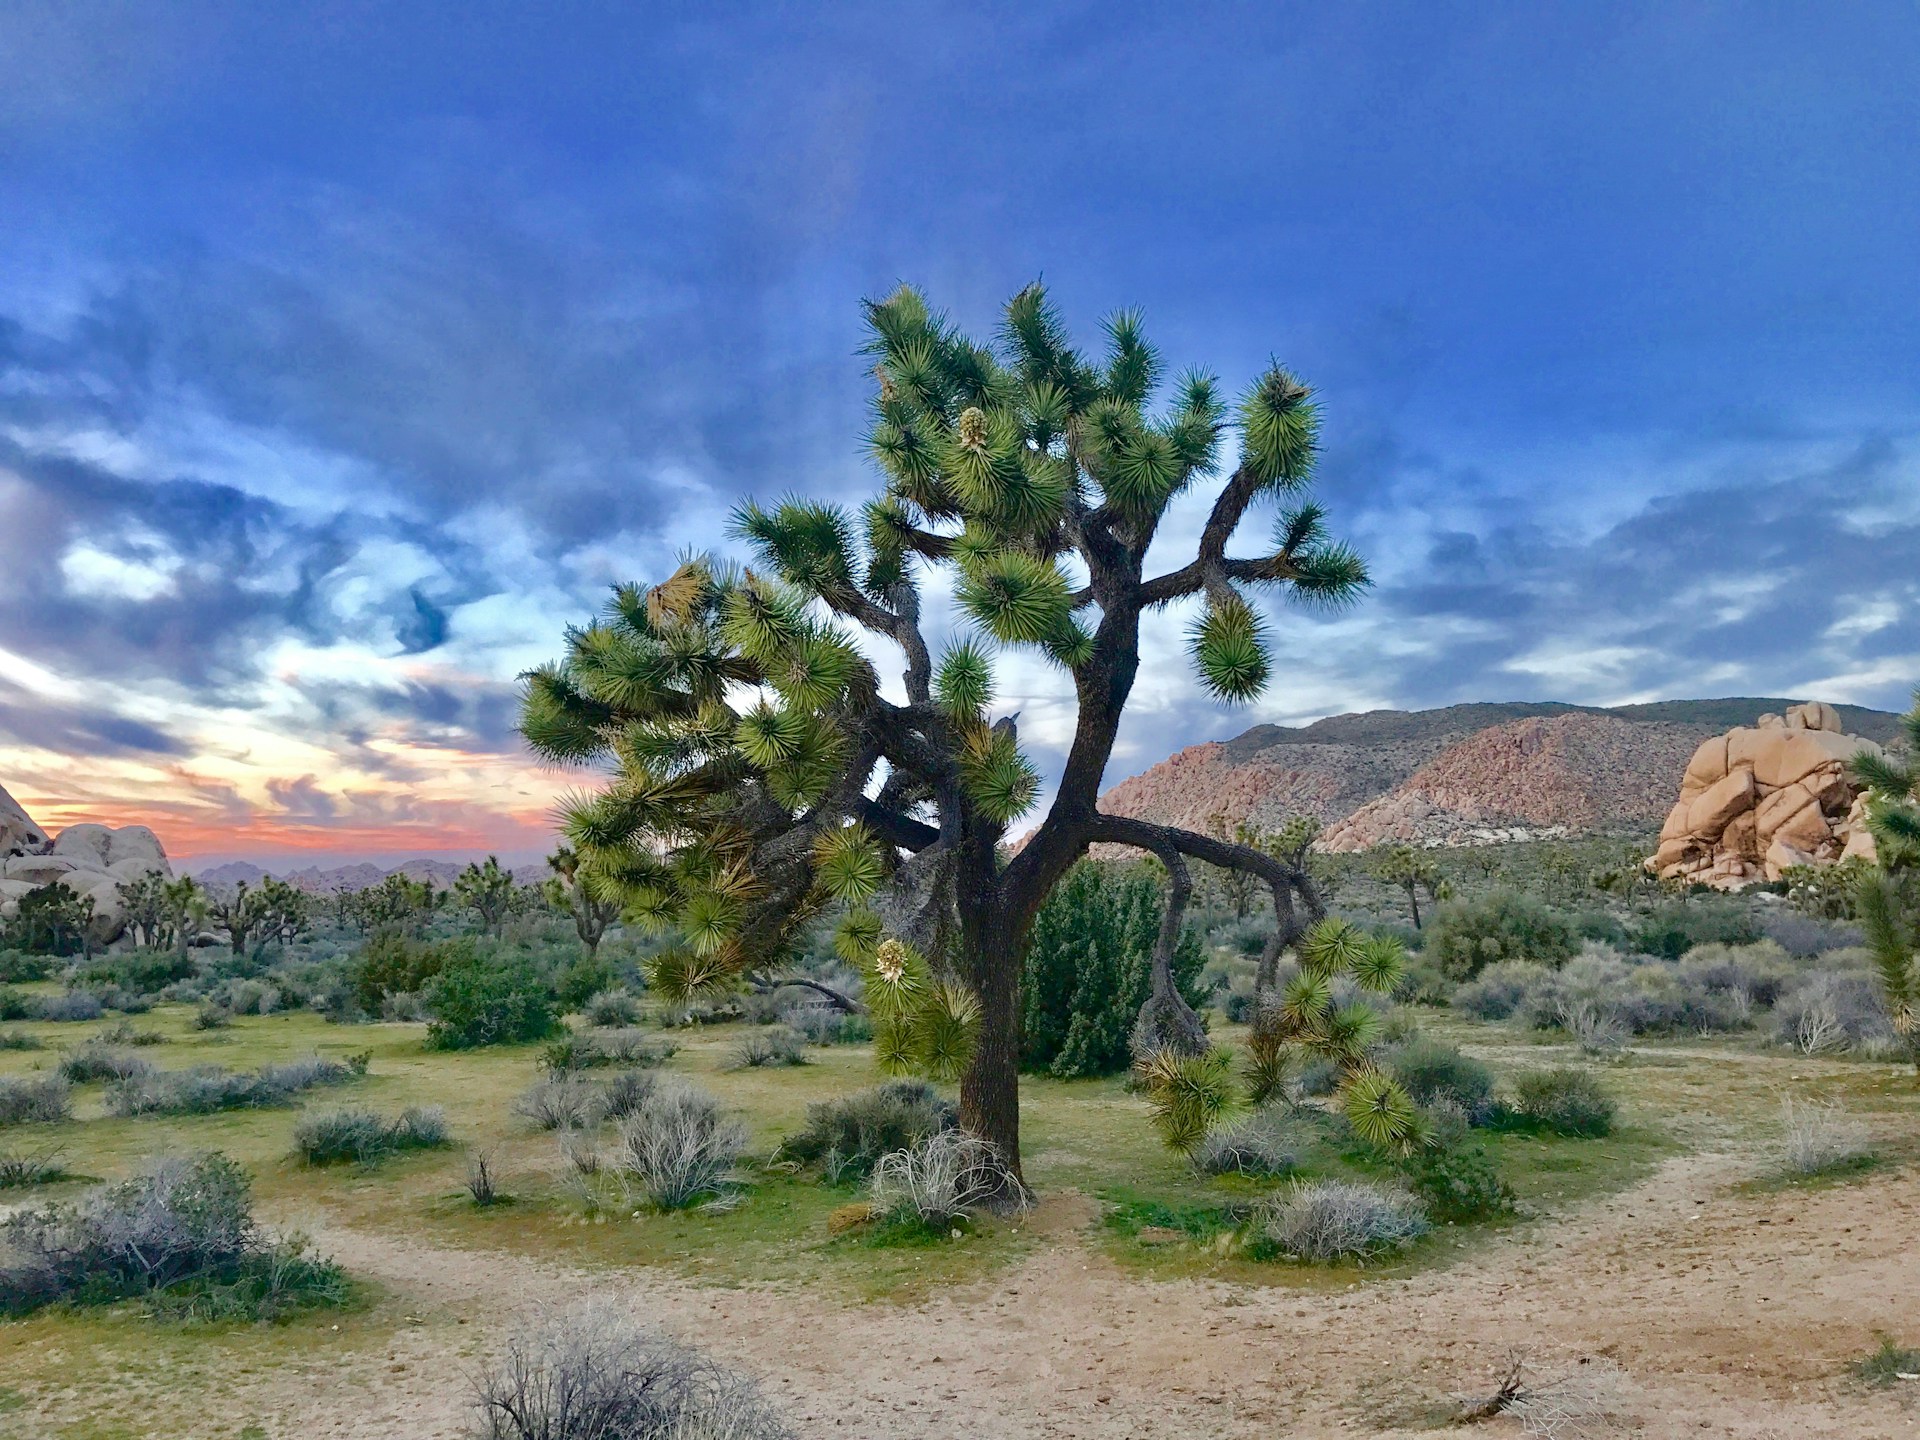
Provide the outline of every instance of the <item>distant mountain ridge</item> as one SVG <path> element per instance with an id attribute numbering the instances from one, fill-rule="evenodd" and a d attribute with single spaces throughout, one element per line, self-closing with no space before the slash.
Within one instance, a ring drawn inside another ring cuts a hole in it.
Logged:
<path id="1" fill-rule="evenodd" d="M 1326 826 L 1326 848 L 1357 849 L 1388 840 L 1430 844 L 1482 843 L 1544 834 L 1626 832 L 1657 828 L 1672 800 L 1688 757 L 1701 740 L 1796 703 L 1785 698 L 1733 697 L 1597 707 L 1551 702 L 1480 702 L 1422 711 L 1379 710 L 1330 717 L 1303 727 L 1259 725 L 1230 740 L 1191 746 L 1105 792 L 1102 810 L 1201 830 L 1221 821 L 1276 828 L 1294 815 L 1312 815 Z M 1898 715 L 1861 707 L 1836 706 L 1848 731 L 1884 743 L 1898 734 Z"/>

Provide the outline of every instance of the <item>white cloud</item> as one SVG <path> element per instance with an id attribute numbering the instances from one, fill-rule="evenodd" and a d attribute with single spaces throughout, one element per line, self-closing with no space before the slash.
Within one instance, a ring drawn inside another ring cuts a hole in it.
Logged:
<path id="1" fill-rule="evenodd" d="M 68 592 L 78 597 L 127 600 L 138 602 L 150 601 L 174 591 L 180 560 L 164 553 L 138 558 L 112 553 L 84 541 L 71 547 L 61 559 L 61 570 Z"/>

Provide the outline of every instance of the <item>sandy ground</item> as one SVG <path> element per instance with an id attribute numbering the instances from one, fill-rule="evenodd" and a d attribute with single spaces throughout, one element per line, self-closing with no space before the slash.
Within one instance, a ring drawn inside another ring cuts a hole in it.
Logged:
<path id="1" fill-rule="evenodd" d="M 1450 1269 L 1327 1291 L 1139 1279 L 1102 1256 L 1093 1240 L 1094 1206 L 1073 1193 L 1048 1199 L 1031 1220 L 1045 1238 L 1027 1261 L 984 1282 L 914 1305 L 843 1305 L 783 1291 L 704 1288 L 661 1272 L 584 1272 L 507 1256 L 441 1249 L 399 1237 L 333 1229 L 317 1237 L 355 1272 L 381 1281 L 422 1323 L 401 1332 L 385 1355 L 280 1366 L 247 1389 L 249 1407 L 295 1425 L 287 1435 L 426 1439 L 461 1434 L 464 1392 L 458 1377 L 491 1348 L 502 1294 L 526 1305 L 609 1291 L 681 1336 L 759 1375 L 809 1436 L 896 1440 L 909 1436 L 1074 1437 L 1078 1440 L 1419 1433 L 1421 1409 L 1484 1385 L 1513 1347 L 1526 1349 L 1546 1374 L 1619 1368 L 1624 1377 L 1618 1422 L 1583 1434 L 1872 1438 L 1920 1434 L 1907 1394 L 1863 1391 L 1843 1373 L 1880 1328 L 1909 1332 L 1920 1271 L 1920 1176 L 1890 1172 L 1821 1191 L 1735 1192 L 1751 1160 L 1723 1152 L 1676 1159 L 1637 1187 L 1558 1220 L 1520 1228 Z M 1520 1433 L 1516 1421 L 1502 1418 L 1480 1433 Z"/>

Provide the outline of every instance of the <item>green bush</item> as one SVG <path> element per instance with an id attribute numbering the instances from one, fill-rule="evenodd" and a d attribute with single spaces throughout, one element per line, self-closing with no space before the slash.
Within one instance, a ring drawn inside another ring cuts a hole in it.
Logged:
<path id="1" fill-rule="evenodd" d="M 1645 919 L 1637 928 L 1632 941 L 1639 952 L 1673 960 L 1697 946 L 1713 943 L 1738 946 L 1755 943 L 1763 937 L 1757 919 L 1737 902 L 1702 900 L 1662 906 Z"/>
<path id="2" fill-rule="evenodd" d="M 1517 959 L 1557 966 L 1575 954 L 1579 946 L 1568 920 L 1535 898 L 1512 890 L 1495 890 L 1481 897 L 1444 902 L 1427 928 L 1425 958 L 1458 982 L 1472 979 L 1489 966 Z"/>
<path id="3" fill-rule="evenodd" d="M 0 949 L 0 984 L 25 983 L 45 980 L 52 974 L 53 964 L 50 957 L 12 949 Z"/>
<path id="4" fill-rule="evenodd" d="M 1523 1122 L 1563 1135 L 1592 1138 L 1611 1133 L 1618 1107 L 1592 1072 L 1566 1066 L 1525 1074 L 1516 1081 L 1516 1114 Z"/>
<path id="5" fill-rule="evenodd" d="M 362 1011 L 377 1016 L 389 995 L 419 993 L 446 963 L 446 947 L 411 939 L 400 933 L 387 931 L 376 934 L 362 949 L 352 962 L 350 972 L 354 998 Z"/>
<path id="6" fill-rule="evenodd" d="M 1456 1142 L 1417 1147 L 1402 1164 L 1410 1190 L 1419 1199 L 1430 1218 L 1440 1221 L 1467 1222 L 1487 1220 L 1514 1213 L 1516 1206 L 1515 1192 L 1499 1173 L 1487 1151 L 1479 1144 Z"/>
<path id="7" fill-rule="evenodd" d="M 147 995 L 157 993 L 169 985 L 194 978 L 197 973 L 197 962 L 190 956 L 174 950 L 138 949 L 126 953 L 101 956 L 82 967 L 77 978 L 79 983 L 97 987 L 114 986 L 134 994 Z"/>
<path id="8" fill-rule="evenodd" d="M 317 1166 L 347 1161 L 369 1165 L 404 1150 L 442 1147 L 449 1142 L 444 1112 L 438 1107 L 409 1107 L 397 1118 L 387 1117 L 369 1109 L 348 1107 L 335 1110 L 307 1112 L 297 1123 L 294 1132 L 295 1150 L 307 1164 Z"/>
<path id="9" fill-rule="evenodd" d="M 809 1104 L 804 1128 L 781 1144 L 780 1157 L 804 1164 L 820 1163 L 831 1181 L 866 1177 L 884 1153 L 907 1150 L 930 1135 L 957 1125 L 957 1110 L 922 1079 L 893 1080 L 839 1099 Z"/>
<path id="10" fill-rule="evenodd" d="M 95 1188 L 77 1202 L 16 1213 L 4 1223 L 8 1262 L 0 1266 L 0 1314 L 24 1315 L 52 1304 L 103 1305 L 140 1297 L 159 1313 L 193 1318 L 274 1320 L 307 1307 L 344 1304 L 351 1294 L 343 1273 L 332 1262 L 314 1258 L 296 1241 L 275 1242 L 261 1232 L 252 1218 L 250 1186 L 243 1170 L 227 1156 L 211 1153 L 157 1161 L 133 1179 Z"/>
<path id="11" fill-rule="evenodd" d="M 1480 1123 L 1491 1113 L 1494 1101 L 1494 1076 L 1489 1068 L 1453 1047 L 1422 1036 L 1402 1047 L 1390 1058 L 1389 1069 L 1412 1100 L 1424 1107 L 1443 1101 L 1457 1108 L 1470 1123 Z"/>
<path id="12" fill-rule="evenodd" d="M 526 958 L 483 953 L 470 939 L 448 943 L 441 970 L 426 984 L 423 1000 L 431 1017 L 426 1038 L 428 1048 L 446 1050 L 528 1042 L 546 1039 L 559 1026 L 555 1002 L 543 977 Z"/>
<path id="13" fill-rule="evenodd" d="M 605 957 L 582 955 L 562 969 L 556 981 L 557 997 L 563 1013 L 581 1012 L 599 994 L 612 990 L 618 980 L 613 966 Z"/>
<path id="14" fill-rule="evenodd" d="M 1145 867 L 1086 861 L 1075 866 L 1052 892 L 1036 917 L 1022 979 L 1022 1067 L 1065 1078 L 1119 1074 L 1133 1062 L 1128 1039 L 1151 988 L 1151 958 L 1162 916 L 1162 884 Z M 1200 977 L 1206 959 L 1198 933 L 1190 928 L 1181 938 L 1174 962 L 1176 982 L 1190 1004 L 1202 1010 L 1210 999 Z"/>

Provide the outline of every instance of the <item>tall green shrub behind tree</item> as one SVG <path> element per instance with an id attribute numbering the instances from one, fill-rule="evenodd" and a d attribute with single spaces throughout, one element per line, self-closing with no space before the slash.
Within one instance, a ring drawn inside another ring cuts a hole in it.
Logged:
<path id="1" fill-rule="evenodd" d="M 848 907 L 839 952 L 864 972 L 880 1058 L 891 1068 L 959 1072 L 962 1127 L 995 1145 L 1019 1182 L 1020 979 L 1033 921 L 1054 884 L 1097 842 L 1141 849 L 1166 866 L 1169 887 L 1140 1028 L 1154 1046 L 1198 1054 L 1207 1041 L 1173 974 L 1194 860 L 1258 873 L 1275 905 L 1274 957 L 1316 918 L 1302 867 L 1216 837 L 1098 811 L 1098 793 L 1140 664 L 1140 616 L 1171 605 L 1190 607 L 1189 650 L 1204 689 L 1229 702 L 1258 696 L 1270 680 L 1269 623 L 1255 603 L 1267 591 L 1324 606 L 1353 601 L 1369 582 L 1358 554 L 1330 538 L 1311 492 L 1319 415 L 1306 387 L 1278 366 L 1257 377 L 1231 412 L 1214 377 L 1193 370 L 1162 386 L 1162 362 L 1131 311 L 1110 318 L 1102 356 L 1082 355 L 1037 284 L 1012 298 L 994 347 L 968 338 L 909 288 L 866 306 L 875 382 L 868 441 L 886 484 L 858 513 L 802 498 L 739 508 L 735 527 L 757 556 L 751 571 L 695 557 L 654 588 L 621 587 L 601 620 L 570 632 L 564 658 L 527 675 L 521 730 L 543 758 L 610 771 L 610 783 L 569 807 L 564 828 L 583 865 L 621 893 L 631 919 L 652 919 L 677 939 L 649 961 L 652 986 L 672 998 L 726 990 L 789 951 L 806 920 L 834 901 Z M 1001 854 L 1008 827 L 1033 807 L 1041 785 L 1012 715 L 994 712 L 995 659 L 1017 649 L 1059 667 L 1076 691 L 1076 725 L 1053 803 L 1016 856 Z M 1237 460 L 1216 487 L 1190 561 L 1155 573 L 1146 559 L 1173 499 L 1213 476 L 1229 426 L 1237 426 Z M 962 613 L 937 657 L 924 638 L 921 585 L 934 576 Z M 1270 501 L 1277 512 L 1271 538 L 1243 556 L 1227 553 L 1249 512 Z M 889 694 L 850 626 L 899 659 L 899 689 Z"/>
<path id="2" fill-rule="evenodd" d="M 1021 987 L 1023 1068 L 1067 1078 L 1109 1075 L 1126 1069 L 1134 1059 L 1129 1038 L 1152 987 L 1152 958 L 1164 912 L 1164 878 L 1144 867 L 1082 861 L 1053 890 L 1035 918 Z M 1198 982 L 1205 958 L 1199 934 L 1191 926 L 1184 930 L 1174 955 L 1174 978 L 1185 1001 L 1198 1010 L 1207 994 Z"/>
<path id="3" fill-rule="evenodd" d="M 1852 764 L 1854 776 L 1870 790 L 1866 821 L 1875 840 L 1877 870 L 1861 879 L 1854 911 L 1865 935 L 1884 1002 L 1896 1033 L 1903 1039 L 1920 1076 L 1920 689 L 1915 690 L 1913 707 L 1901 722 L 1909 751 L 1904 761 L 1890 756 L 1861 755 Z"/>

